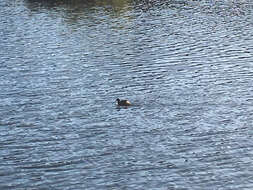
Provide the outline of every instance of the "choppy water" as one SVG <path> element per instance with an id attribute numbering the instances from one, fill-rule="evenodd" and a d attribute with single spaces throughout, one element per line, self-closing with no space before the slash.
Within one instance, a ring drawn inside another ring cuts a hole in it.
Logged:
<path id="1" fill-rule="evenodd" d="M 209 0 L 185 1 L 181 0 L 139 1 L 111 0 L 84 1 L 80 0 L 62 1 L 2 0 L 0 4 L 0 101 L 0 189 L 157 189 L 162 190 L 181 189 L 253 189 L 253 125 L 253 3 L 248 0 Z M 116 108 L 115 98 L 127 98 L 135 105 L 128 108 Z"/>

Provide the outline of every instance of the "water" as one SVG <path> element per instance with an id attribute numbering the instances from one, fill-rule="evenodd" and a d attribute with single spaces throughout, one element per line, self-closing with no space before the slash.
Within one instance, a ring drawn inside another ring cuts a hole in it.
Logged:
<path id="1" fill-rule="evenodd" d="M 252 2 L 245 0 L 234 1 L 230 0 L 166 1 L 129 1 L 125 0 L 99 1 L 83 1 L 79 0 L 61 1 L 3 0 L 0 4 L 0 61 L 0 189 L 155 189 L 159 190 L 176 189 L 253 189 L 253 144 L 252 140 L 253 106 L 253 41 Z M 115 104 L 116 98 L 127 98 L 135 105 L 128 108 L 118 108 Z"/>

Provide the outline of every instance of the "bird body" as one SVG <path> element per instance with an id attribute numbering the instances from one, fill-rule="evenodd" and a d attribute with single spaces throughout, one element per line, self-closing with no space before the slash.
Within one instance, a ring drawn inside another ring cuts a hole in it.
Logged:
<path id="1" fill-rule="evenodd" d="M 120 106 L 129 106 L 132 104 L 127 100 L 121 100 L 118 98 L 115 100 L 117 101 L 117 105 Z"/>

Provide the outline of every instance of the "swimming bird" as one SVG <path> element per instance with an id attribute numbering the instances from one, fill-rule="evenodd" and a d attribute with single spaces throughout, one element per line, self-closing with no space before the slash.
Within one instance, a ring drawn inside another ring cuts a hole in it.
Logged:
<path id="1" fill-rule="evenodd" d="M 121 100 L 118 98 L 116 99 L 118 106 L 129 106 L 132 104 L 127 100 Z"/>

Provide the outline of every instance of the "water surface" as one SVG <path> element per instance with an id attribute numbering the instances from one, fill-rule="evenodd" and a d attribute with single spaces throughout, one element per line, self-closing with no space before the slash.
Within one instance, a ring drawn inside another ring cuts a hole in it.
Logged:
<path id="1" fill-rule="evenodd" d="M 123 189 L 252 189 L 253 153 L 252 133 L 253 109 L 253 41 L 252 2 L 245 0 L 232 1 L 228 0 L 170 1 L 133 1 L 129 0 L 95 1 L 83 1 L 79 0 L 63 1 L 4 0 L 0 4 L 0 54 L 1 58 L 0 71 L 0 189 Z M 127 98 L 135 105 L 127 108 L 118 108 L 115 104 L 116 98 Z"/>

